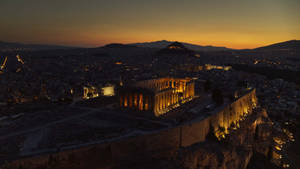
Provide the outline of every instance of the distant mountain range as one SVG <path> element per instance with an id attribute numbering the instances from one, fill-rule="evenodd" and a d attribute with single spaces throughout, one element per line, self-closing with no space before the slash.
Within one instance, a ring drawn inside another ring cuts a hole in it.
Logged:
<path id="1" fill-rule="evenodd" d="M 52 45 L 34 44 L 26 44 L 14 42 L 4 42 L 0 41 L 0 51 L 12 51 L 29 50 L 27 51 L 36 50 L 44 50 L 61 49 L 67 49 L 76 48 L 74 47 L 64 46 L 56 45 Z"/>
<path id="2" fill-rule="evenodd" d="M 0 52 L 11 51 L 29 51 L 46 50 L 63 49 L 67 49 L 80 48 L 78 47 L 62 46 L 58 45 L 54 45 L 32 44 L 27 44 L 10 42 L 6 42 L 0 41 Z M 163 49 L 175 42 L 176 41 L 169 41 L 164 40 L 160 41 L 148 42 L 140 43 L 122 44 L 118 43 L 114 43 L 103 46 L 103 48 L 129 48 L 133 49 L 136 48 L 145 48 L 156 49 L 158 50 Z M 291 41 L 282 42 L 266 46 L 253 49 L 249 49 L 247 50 L 264 51 L 271 51 L 278 50 L 282 51 L 287 50 L 295 50 L 300 51 L 300 40 L 289 40 Z M 228 48 L 224 47 L 208 46 L 204 46 L 187 43 L 182 42 L 178 42 L 184 45 L 187 49 L 194 51 L 222 51 L 235 50 Z"/>
<path id="3" fill-rule="evenodd" d="M 175 42 L 176 41 L 169 41 L 163 40 L 161 41 L 150 42 L 140 43 L 136 43 L 128 44 L 128 45 L 140 47 L 151 48 L 163 49 L 164 48 Z M 218 51 L 231 50 L 231 49 L 224 47 L 206 46 L 202 46 L 188 43 L 180 42 L 178 42 L 184 45 L 187 48 L 194 51 Z"/>
<path id="4" fill-rule="evenodd" d="M 267 46 L 261 47 L 254 49 L 255 50 L 300 50 L 300 40 L 289 40 L 291 41 L 287 41 L 273 44 Z"/>

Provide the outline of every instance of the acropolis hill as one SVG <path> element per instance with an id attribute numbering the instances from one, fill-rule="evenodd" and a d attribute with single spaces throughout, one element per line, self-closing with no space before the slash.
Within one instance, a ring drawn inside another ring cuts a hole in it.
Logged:
<path id="1" fill-rule="evenodd" d="M 18 160 L 13 161 L 5 165 L 13 168 L 21 166 L 27 168 L 44 168 L 48 166 L 55 168 L 120 168 L 133 165 L 142 166 L 152 161 L 170 161 L 175 160 L 166 167 L 171 168 L 177 165 L 193 168 L 193 165 L 209 165 L 224 165 L 223 168 L 227 168 L 228 162 L 232 160 L 237 161 L 233 164 L 237 168 L 243 168 L 247 167 L 249 161 L 252 156 L 253 152 L 259 145 L 253 145 L 254 137 L 264 140 L 269 136 L 269 132 L 266 127 L 270 122 L 265 112 L 257 108 L 256 90 L 252 89 L 242 96 L 238 98 L 233 102 L 225 105 L 216 109 L 211 112 L 205 113 L 191 121 L 186 122 L 180 125 L 165 127 L 155 130 L 145 131 L 125 136 L 126 135 L 79 146 L 71 146 L 52 151 L 51 153 L 33 154 L 29 157 L 25 156 Z M 232 145 L 225 149 L 221 146 L 217 152 L 223 152 L 223 162 L 216 162 L 203 161 L 199 160 L 201 152 L 214 157 L 209 160 L 212 160 L 217 156 L 213 152 L 209 152 L 210 147 L 215 145 L 214 149 L 218 147 L 218 140 L 230 143 Z M 269 153 L 268 146 L 262 147 L 258 150 L 265 154 Z M 242 146 L 241 152 L 236 150 L 234 146 Z M 192 159 L 192 153 L 199 149 L 199 155 L 194 154 Z M 242 145 L 248 145 L 243 149 Z M 192 145 L 193 151 L 189 150 Z M 186 156 L 181 156 L 182 152 Z M 214 141 L 213 137 L 217 138 Z"/>

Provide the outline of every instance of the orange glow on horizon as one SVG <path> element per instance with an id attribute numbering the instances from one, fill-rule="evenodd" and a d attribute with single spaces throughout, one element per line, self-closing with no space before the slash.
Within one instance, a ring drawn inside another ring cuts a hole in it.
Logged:
<path id="1" fill-rule="evenodd" d="M 139 43 L 159 41 L 163 40 L 172 41 L 176 41 L 188 43 L 203 46 L 208 46 L 225 47 L 235 49 L 251 49 L 268 45 L 285 41 L 297 39 L 293 37 L 288 37 L 270 38 L 270 41 L 267 37 L 263 37 L 255 39 L 251 39 L 247 37 L 240 37 L 236 36 L 235 38 L 227 38 L 226 34 L 224 40 L 218 40 L 217 38 L 211 39 L 213 38 L 204 38 L 198 39 L 194 36 L 182 38 L 179 35 L 178 38 L 167 37 L 163 38 L 158 34 L 158 36 L 153 35 L 149 37 L 135 37 L 127 38 L 129 37 L 112 38 L 108 37 L 104 39 L 102 36 L 96 37 L 98 36 L 84 38 L 80 39 L 76 39 L 68 38 L 69 40 L 65 42 L 65 38 L 61 40 L 58 40 L 58 44 L 64 45 L 84 47 L 98 47 L 106 45 L 112 43 L 121 43 L 125 44 L 134 43 Z M 50 39 L 45 43 L 50 44 L 57 44 L 57 41 Z M 37 42 L 28 42 L 31 43 L 39 43 Z M 202 37 L 204 36 L 199 36 Z"/>
<path id="2" fill-rule="evenodd" d="M 154 0 L 150 1 L 142 1 L 134 0 L 127 2 L 122 0 L 108 1 L 103 1 L 91 0 L 89 3 L 79 0 L 72 1 L 71 6 L 69 2 L 63 1 L 56 3 L 49 1 L 44 2 L 35 0 L 28 2 L 20 2 L 8 0 L 3 0 L 3 4 L 0 5 L 0 20 L 1 24 L 0 33 L 1 41 L 41 44 L 52 44 L 85 47 L 97 47 L 112 43 L 125 43 L 148 42 L 160 40 L 179 41 L 204 46 L 208 45 L 224 47 L 236 49 L 254 48 L 294 39 L 300 39 L 300 24 L 299 19 L 300 15 L 299 11 L 300 1 L 274 0 L 262 0 L 258 1 L 248 0 L 231 0 L 223 3 L 214 1 L 196 0 L 189 0 L 183 4 L 181 0 L 163 1 Z"/>
<path id="3" fill-rule="evenodd" d="M 155 39 L 146 38 L 136 39 L 136 41 L 133 37 L 131 40 L 115 39 L 117 40 L 100 40 L 92 38 L 90 40 L 88 39 L 73 39 L 75 40 L 70 39 L 67 41 L 63 40 L 59 40 L 55 41 L 56 40 L 38 41 L 23 41 L 20 43 L 37 44 L 46 44 L 63 45 L 67 46 L 88 47 L 99 47 L 104 46 L 108 44 L 115 43 L 120 43 L 124 44 L 137 43 L 151 42 L 164 40 L 171 41 L 175 41 L 188 43 L 196 45 L 204 46 L 208 46 L 223 47 L 234 49 L 252 49 L 277 43 L 292 40 L 298 39 L 296 38 L 288 37 L 286 38 L 280 38 L 277 40 L 267 40 L 269 41 L 264 40 L 258 41 L 260 40 L 254 41 L 240 40 L 240 42 L 236 41 L 237 42 L 231 41 L 211 41 L 211 39 L 203 40 L 186 40 L 189 38 L 180 39 L 170 38 L 170 40 L 167 38 L 163 39 L 159 38 Z"/>

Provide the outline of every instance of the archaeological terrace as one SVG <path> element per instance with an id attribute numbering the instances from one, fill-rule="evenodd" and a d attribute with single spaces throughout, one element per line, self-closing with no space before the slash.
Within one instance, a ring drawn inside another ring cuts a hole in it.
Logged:
<path id="1" fill-rule="evenodd" d="M 141 111 L 149 111 L 154 112 L 154 116 L 159 116 L 180 105 L 180 104 L 193 99 L 195 95 L 194 88 L 195 88 L 195 84 L 193 80 L 189 78 L 172 78 L 166 77 L 168 78 L 163 78 L 140 81 L 134 84 L 126 85 L 120 89 L 119 93 L 120 103 L 120 107 L 125 108 L 129 108 Z"/>

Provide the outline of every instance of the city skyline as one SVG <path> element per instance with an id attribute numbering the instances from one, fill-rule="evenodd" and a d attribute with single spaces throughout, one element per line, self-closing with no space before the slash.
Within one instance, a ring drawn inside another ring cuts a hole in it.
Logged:
<path id="1" fill-rule="evenodd" d="M 241 2 L 233 0 L 228 1 L 225 3 L 215 0 L 208 2 L 191 0 L 187 3 L 183 3 L 179 0 L 167 1 L 140 1 L 134 0 L 126 2 L 121 0 L 109 1 L 97 1 L 93 0 L 88 3 L 80 0 L 72 1 L 53 1 L 42 2 L 34 0 L 21 2 L 4 0 L 0 2 L 0 20 L 1 24 L 0 33 L 1 41 L 19 42 L 26 43 L 54 44 L 85 47 L 96 47 L 111 43 L 126 43 L 147 42 L 161 40 L 179 41 L 201 45 L 223 46 L 235 49 L 254 48 L 279 42 L 295 39 L 300 39 L 300 24 L 297 19 L 299 16 L 300 2 L 295 0 L 287 1 L 280 0 L 246 1 Z"/>

